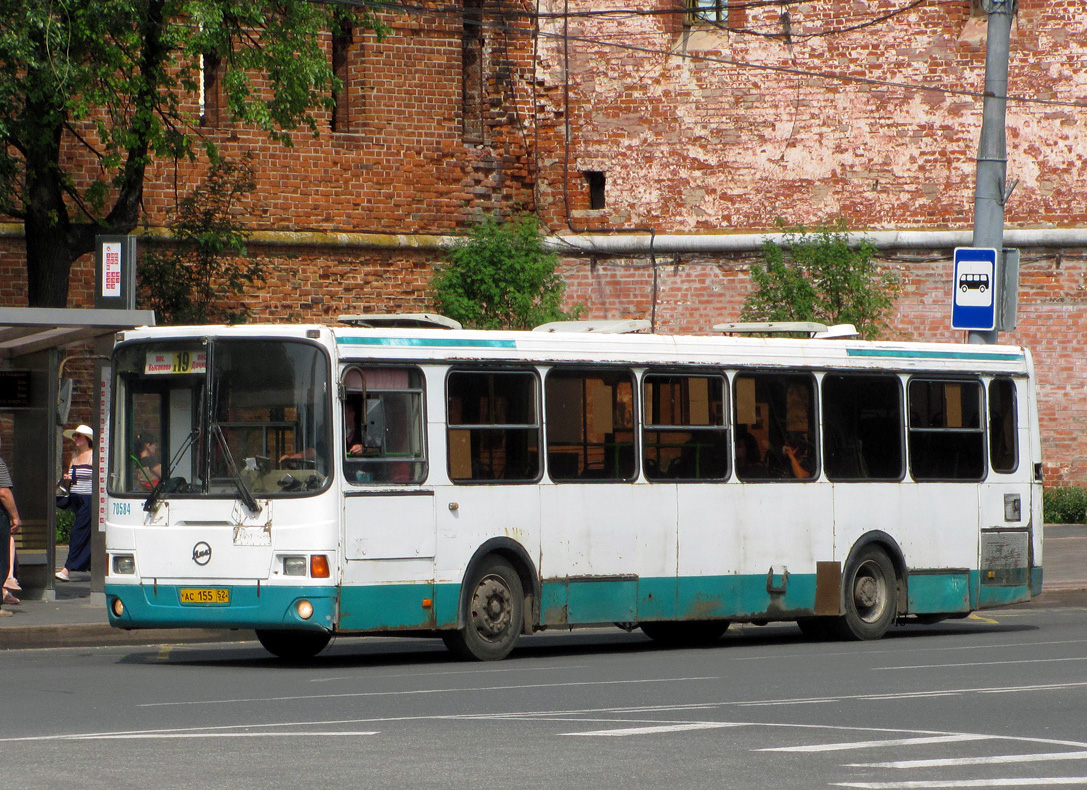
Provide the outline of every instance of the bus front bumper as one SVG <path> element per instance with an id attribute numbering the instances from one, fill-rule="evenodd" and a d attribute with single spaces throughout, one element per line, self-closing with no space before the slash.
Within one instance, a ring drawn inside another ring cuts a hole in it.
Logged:
<path id="1" fill-rule="evenodd" d="M 125 629 L 160 628 L 296 629 L 332 631 L 335 622 L 337 595 L 335 586 L 280 586 L 230 583 L 213 585 L 119 584 L 106 583 L 105 592 L 109 621 L 112 626 Z"/>

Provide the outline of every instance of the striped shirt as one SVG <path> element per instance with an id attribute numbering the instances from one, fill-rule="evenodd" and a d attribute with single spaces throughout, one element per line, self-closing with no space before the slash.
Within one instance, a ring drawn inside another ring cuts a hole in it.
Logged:
<path id="1" fill-rule="evenodd" d="M 0 459 L 0 488 L 13 488 L 13 482 L 6 462 Z"/>
<path id="2" fill-rule="evenodd" d="M 69 473 L 73 482 L 70 491 L 75 494 L 90 495 L 93 493 L 93 482 L 94 474 L 92 464 L 75 464 L 70 467 Z"/>

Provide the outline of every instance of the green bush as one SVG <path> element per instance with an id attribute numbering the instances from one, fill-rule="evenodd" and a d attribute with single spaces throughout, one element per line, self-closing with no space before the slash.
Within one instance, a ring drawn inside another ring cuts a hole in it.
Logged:
<path id="1" fill-rule="evenodd" d="M 484 329 L 529 329 L 547 322 L 578 318 L 583 310 L 581 305 L 574 306 L 571 311 L 563 311 L 562 305 L 566 284 L 556 271 L 558 255 L 545 247 L 538 218 L 534 215 L 521 215 L 502 222 L 494 218 L 484 218 L 469 228 L 468 236 L 449 251 L 447 262 L 438 269 L 432 281 L 435 308 L 441 313 L 460 322 L 467 328 Z"/>
<path id="2" fill-rule="evenodd" d="M 1087 489 L 1071 487 L 1057 487 L 1044 490 L 1043 496 L 1043 521 L 1050 524 L 1083 523 L 1087 522 Z"/>
<path id="3" fill-rule="evenodd" d="M 899 278 L 890 271 L 880 272 L 875 263 L 877 248 L 866 239 L 854 246 L 850 241 L 847 223 L 841 219 L 831 224 L 823 224 L 811 231 L 804 227 L 789 227 L 779 218 L 778 223 L 783 232 L 781 244 L 768 240 L 763 246 L 763 264 L 750 266 L 753 289 L 743 302 L 741 320 L 760 322 L 817 322 L 829 325 L 851 322 L 865 339 L 875 339 L 884 329 L 900 288 Z"/>
<path id="4" fill-rule="evenodd" d="M 74 511 L 58 508 L 56 512 L 56 543 L 60 545 L 69 543 L 71 530 L 75 517 Z"/>

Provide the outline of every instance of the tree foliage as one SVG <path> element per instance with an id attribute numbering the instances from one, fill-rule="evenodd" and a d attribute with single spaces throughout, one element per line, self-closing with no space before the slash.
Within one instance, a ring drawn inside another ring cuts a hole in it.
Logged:
<path id="1" fill-rule="evenodd" d="M 257 188 L 249 156 L 238 164 L 216 158 L 204 181 L 179 202 L 176 217 L 170 224 L 175 242 L 169 251 L 151 250 L 143 254 L 138 274 L 141 306 L 155 310 L 157 324 L 240 323 L 249 317 L 249 309 L 237 299 L 247 287 L 265 282 L 265 273 L 260 261 L 247 259 L 246 241 L 249 231 L 237 211 L 238 200 Z"/>
<path id="2" fill-rule="evenodd" d="M 30 305 L 65 307 L 70 264 L 94 249 L 94 235 L 128 233 L 139 223 L 145 170 L 153 158 L 172 160 L 196 157 L 201 148 L 214 151 L 211 142 L 201 142 L 194 110 L 204 57 L 221 62 L 224 99 L 223 120 L 254 126 L 289 145 L 291 132 L 300 128 L 316 132 L 315 111 L 329 108 L 336 83 L 320 39 L 346 7 L 302 0 L 0 0 L 0 203 L 0 213 L 24 222 Z M 358 24 L 384 32 L 382 26 L 364 5 Z M 75 150 L 93 159 L 88 169 Z"/>
<path id="3" fill-rule="evenodd" d="M 785 228 L 782 243 L 767 241 L 763 246 L 763 266 L 751 266 L 750 275 L 755 287 L 742 304 L 741 318 L 750 321 L 807 321 L 831 324 L 853 323 L 864 338 L 873 339 L 885 329 L 887 316 L 897 296 L 900 282 L 893 272 L 877 270 L 874 260 L 876 247 L 864 239 L 854 246 L 849 243 L 847 224 L 842 219 L 832 225 L 822 225 L 810 232 L 804 227 Z"/>
<path id="4" fill-rule="evenodd" d="M 440 313 L 460 321 L 465 327 L 485 329 L 528 329 L 546 322 L 576 318 L 581 312 L 580 305 L 568 312 L 561 308 L 566 285 L 556 272 L 557 255 L 544 247 L 538 220 L 534 215 L 523 215 L 500 223 L 492 218 L 486 218 L 472 226 L 466 239 L 454 247 L 432 281 L 435 307 Z"/>

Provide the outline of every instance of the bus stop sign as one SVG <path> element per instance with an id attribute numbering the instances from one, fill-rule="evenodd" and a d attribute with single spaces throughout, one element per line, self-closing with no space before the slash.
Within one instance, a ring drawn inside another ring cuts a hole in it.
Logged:
<path id="1" fill-rule="evenodd" d="M 998 251 L 994 248 L 955 248 L 954 253 L 952 327 L 956 329 L 990 331 L 996 327 L 996 315 L 997 265 Z"/>

